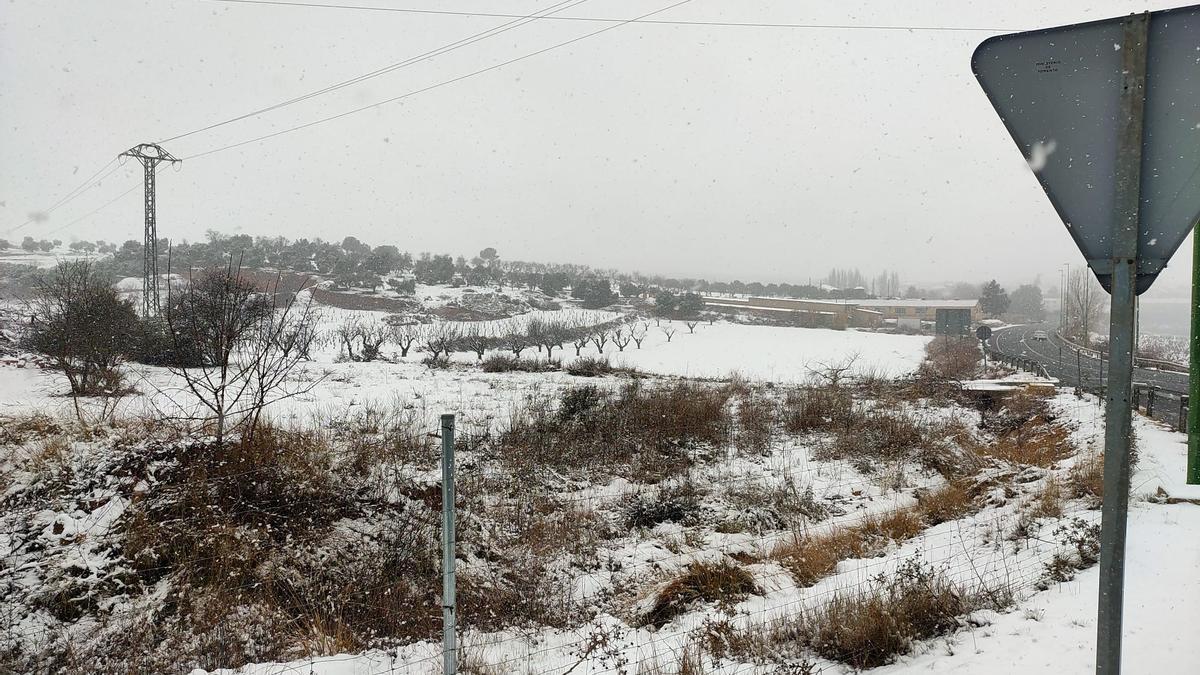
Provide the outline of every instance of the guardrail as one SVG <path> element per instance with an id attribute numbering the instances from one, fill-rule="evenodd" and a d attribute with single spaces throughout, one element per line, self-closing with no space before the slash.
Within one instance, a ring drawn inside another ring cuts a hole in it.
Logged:
<path id="1" fill-rule="evenodd" d="M 1037 361 L 1029 358 L 1009 355 L 1002 352 L 988 344 L 985 348 L 985 353 L 988 358 L 994 362 L 1003 363 L 1017 369 L 1033 373 L 1046 378 L 1050 378 L 1049 372 L 1044 365 Z"/>
<path id="2" fill-rule="evenodd" d="M 1190 371 L 1188 365 L 1163 360 L 1134 357 L 1134 363 L 1135 367 L 1151 368 L 1186 374 Z M 1107 355 L 1099 350 L 1080 345 L 1064 337 L 1059 330 L 1055 330 L 1054 335 L 1066 345 L 1101 361 L 1107 361 Z"/>
<path id="3" fill-rule="evenodd" d="M 1188 395 L 1147 383 L 1133 383 L 1133 408 L 1148 417 L 1154 418 L 1156 410 L 1160 418 L 1166 417 L 1165 421 L 1170 422 L 1169 414 L 1163 406 L 1169 404 L 1165 399 L 1179 398 L 1177 414 L 1174 420 L 1174 427 L 1176 431 L 1187 433 L 1187 421 L 1190 402 Z M 1049 371 L 1043 364 L 1033 359 L 1005 354 L 988 343 L 984 349 L 989 360 L 1000 363 L 1044 377 L 1051 378 Z M 1076 391 L 1087 391 L 1102 397 L 1106 394 L 1103 380 L 1093 384 L 1078 381 L 1075 385 Z M 1063 340 L 1067 345 L 1073 344 Z"/>

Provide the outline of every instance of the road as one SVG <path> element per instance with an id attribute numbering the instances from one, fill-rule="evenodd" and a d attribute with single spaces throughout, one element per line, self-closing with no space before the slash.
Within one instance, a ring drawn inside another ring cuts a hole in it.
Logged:
<path id="1" fill-rule="evenodd" d="M 1045 324 L 1029 324 L 997 330 L 989 341 L 992 348 L 1007 356 L 1034 360 L 1041 364 L 1050 376 L 1058 379 L 1066 386 L 1080 386 L 1091 393 L 1101 393 L 1107 382 L 1108 363 L 1081 352 L 1058 338 L 1052 325 Z M 1137 384 L 1144 384 L 1156 389 L 1153 417 L 1173 425 L 1177 423 L 1180 407 L 1180 395 L 1188 392 L 1188 374 L 1140 367 L 1135 367 L 1133 381 Z M 1045 340 L 1034 340 L 1033 333 L 1043 331 L 1049 337 Z M 1143 395 L 1140 403 L 1145 406 L 1147 396 Z"/>

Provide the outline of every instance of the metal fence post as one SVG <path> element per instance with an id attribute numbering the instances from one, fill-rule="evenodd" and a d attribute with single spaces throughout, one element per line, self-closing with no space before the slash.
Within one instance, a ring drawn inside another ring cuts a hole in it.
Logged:
<path id="1" fill-rule="evenodd" d="M 1156 396 L 1156 387 L 1150 386 L 1147 393 L 1146 416 L 1149 417 L 1153 417 L 1153 412 Z"/>
<path id="2" fill-rule="evenodd" d="M 442 531 L 443 615 L 443 653 L 444 675 L 457 675 L 456 608 L 455 579 L 455 512 L 454 445 L 455 415 L 444 413 L 441 417 L 443 525 Z"/>

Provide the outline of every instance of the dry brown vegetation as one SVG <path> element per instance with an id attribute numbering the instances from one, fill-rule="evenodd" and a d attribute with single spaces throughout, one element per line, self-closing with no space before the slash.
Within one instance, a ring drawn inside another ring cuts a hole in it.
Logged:
<path id="1" fill-rule="evenodd" d="M 776 629 L 775 640 L 793 640 L 806 646 L 822 657 L 846 663 L 855 668 L 871 668 L 892 662 L 897 655 L 907 653 L 914 641 L 932 638 L 957 630 L 962 616 L 981 608 L 1002 609 L 1012 603 L 1012 594 L 1001 589 L 967 589 L 951 582 L 915 561 L 908 561 L 891 577 L 878 579 L 876 588 L 865 591 L 852 591 L 836 593 L 830 600 Z"/>
<path id="2" fill-rule="evenodd" d="M 1104 485 L 1103 475 L 1104 471 L 1104 453 L 1095 453 L 1080 457 L 1068 472 L 1067 483 L 1071 498 L 1084 499 L 1094 508 L 1099 508 L 1103 501 Z"/>
<path id="3" fill-rule="evenodd" d="M 550 468 L 556 471 L 583 474 L 621 474 L 652 482 L 680 473 L 693 463 L 693 452 L 717 447 L 727 442 L 731 429 L 731 417 L 727 404 L 730 394 L 724 389 L 686 381 L 663 386 L 645 386 L 636 379 L 614 393 L 592 387 L 573 388 L 567 391 L 555 402 L 544 400 L 533 405 L 527 414 L 514 419 L 492 446 L 500 461 L 518 470 L 535 473 Z"/>
<path id="4" fill-rule="evenodd" d="M 675 617 L 693 609 L 695 604 L 700 602 L 715 603 L 728 610 L 749 595 L 761 592 L 755 582 L 752 573 L 731 560 L 722 560 L 714 562 L 699 561 L 691 563 L 679 574 L 666 583 L 658 592 L 653 606 L 642 619 L 643 625 L 662 626 Z"/>
<path id="5" fill-rule="evenodd" d="M 966 515 L 976 508 L 971 489 L 959 483 L 953 482 L 941 488 L 923 494 L 916 505 L 877 516 L 868 516 L 855 525 L 838 526 L 819 534 L 797 533 L 791 539 L 774 547 L 770 556 L 788 570 L 800 585 L 809 586 L 834 573 L 839 562 L 849 559 L 874 557 L 883 553 L 891 542 L 901 543 L 918 535 L 927 527 Z"/>
<path id="6" fill-rule="evenodd" d="M 926 356 L 918 371 L 918 377 L 930 377 L 939 379 L 962 380 L 974 377 L 978 371 L 981 358 L 981 353 L 978 341 L 973 338 L 960 338 L 940 336 L 928 343 L 925 348 Z"/>

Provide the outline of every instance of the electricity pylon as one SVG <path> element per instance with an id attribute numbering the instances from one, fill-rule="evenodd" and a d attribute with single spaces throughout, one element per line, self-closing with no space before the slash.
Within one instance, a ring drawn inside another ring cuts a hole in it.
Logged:
<path id="1" fill-rule="evenodd" d="M 121 157 L 134 157 L 144 166 L 145 237 L 144 252 L 143 299 L 143 316 L 157 315 L 160 310 L 159 282 L 156 219 L 155 175 L 158 164 L 162 162 L 177 163 L 181 161 L 158 145 L 142 143 L 120 154 Z"/>

